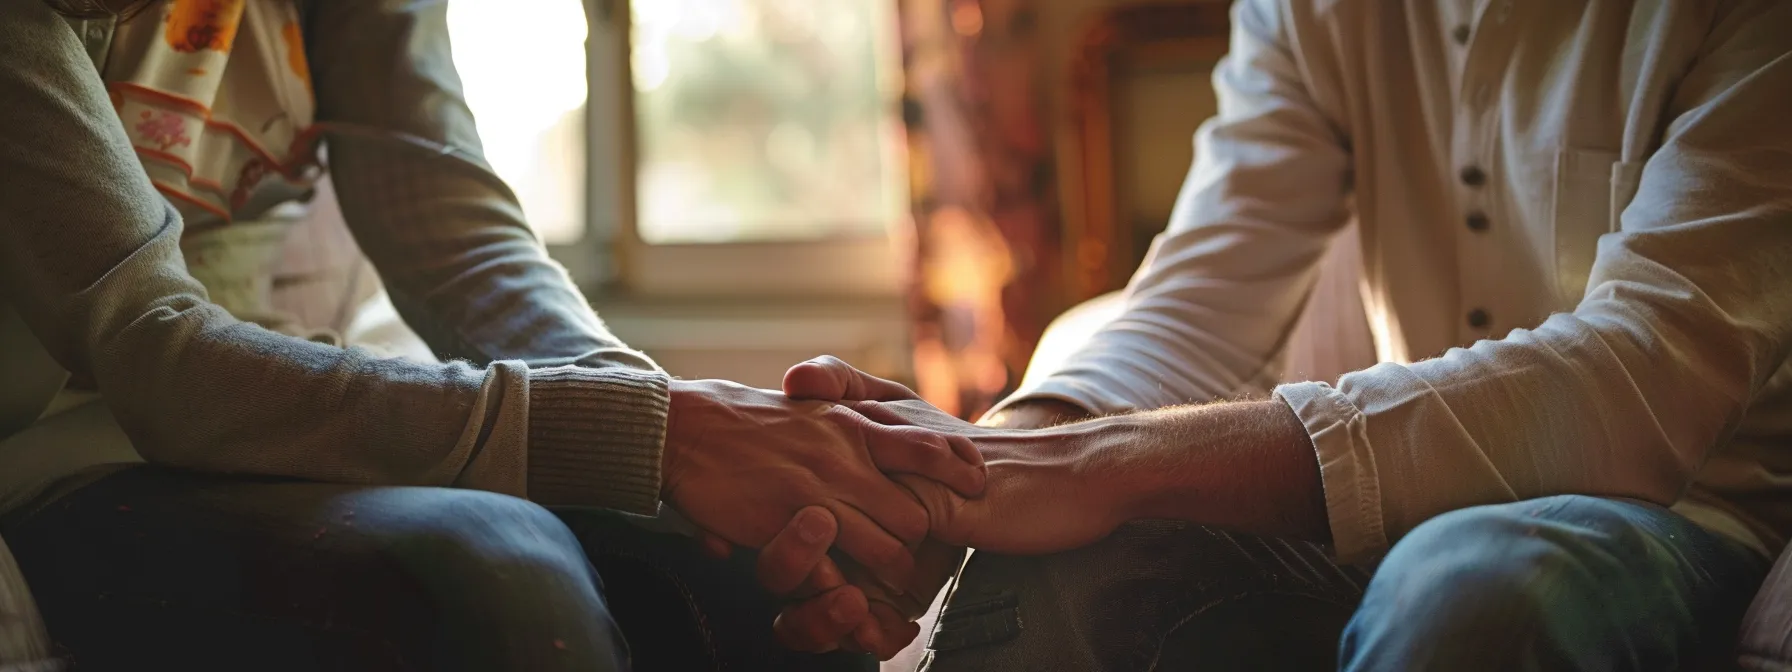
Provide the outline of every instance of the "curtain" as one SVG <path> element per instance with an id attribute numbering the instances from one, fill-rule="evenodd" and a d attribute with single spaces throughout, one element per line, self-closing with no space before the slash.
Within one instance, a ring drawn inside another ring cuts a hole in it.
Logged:
<path id="1" fill-rule="evenodd" d="M 1045 115 L 1045 86 L 1055 81 L 1039 51 L 1034 0 L 898 0 L 904 75 L 903 115 L 908 137 L 913 218 L 907 241 L 913 272 L 908 294 L 913 325 L 917 392 L 936 405 L 963 418 L 976 418 L 1017 383 L 1048 320 L 1069 305 L 1060 253 L 1061 233 L 1051 129 Z"/>

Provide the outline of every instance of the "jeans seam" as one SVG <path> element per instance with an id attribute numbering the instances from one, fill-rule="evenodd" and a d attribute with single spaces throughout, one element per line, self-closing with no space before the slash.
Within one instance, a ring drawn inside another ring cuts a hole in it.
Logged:
<path id="1" fill-rule="evenodd" d="M 1148 672 L 1156 671 L 1161 660 L 1164 646 L 1170 634 L 1207 611 L 1222 605 L 1250 597 L 1267 596 L 1301 597 L 1308 598 L 1334 605 L 1348 608 L 1354 605 L 1320 594 L 1302 591 L 1272 590 L 1254 590 L 1208 601 L 1176 621 L 1163 631 L 1157 644 L 1157 648 L 1147 666 Z"/>

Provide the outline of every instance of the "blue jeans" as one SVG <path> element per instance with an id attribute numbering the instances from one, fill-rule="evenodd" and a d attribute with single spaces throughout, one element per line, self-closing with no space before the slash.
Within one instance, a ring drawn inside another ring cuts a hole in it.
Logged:
<path id="1" fill-rule="evenodd" d="M 1095 546 L 1052 556 L 1029 558 L 974 553 L 935 628 L 925 669 L 931 672 L 986 670 L 1086 671 L 1181 670 L 1630 670 L 1729 669 L 1739 621 L 1770 566 L 1758 553 L 1655 505 L 1590 497 L 1561 496 L 1457 511 L 1427 521 L 1397 543 L 1373 571 L 1335 564 L 1318 545 L 1232 534 L 1198 526 L 1158 521 L 1136 522 Z"/>
<path id="2" fill-rule="evenodd" d="M 646 531 L 619 515 L 597 510 L 549 510 L 512 497 L 474 491 L 416 487 L 368 487 L 198 474 L 140 465 L 109 475 L 40 506 L 8 516 L 3 529 L 59 651 L 80 670 L 626 670 L 781 670 L 872 670 L 876 661 L 848 654 L 816 656 L 784 652 L 772 642 L 770 626 L 780 605 L 754 583 L 751 553 L 722 561 L 708 558 L 689 537 Z"/>

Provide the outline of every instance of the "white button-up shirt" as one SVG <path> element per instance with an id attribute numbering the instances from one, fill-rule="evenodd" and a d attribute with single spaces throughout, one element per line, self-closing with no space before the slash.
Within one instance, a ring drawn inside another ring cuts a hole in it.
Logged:
<path id="1" fill-rule="evenodd" d="M 1334 540 L 1343 559 L 1369 558 L 1427 518 L 1459 508 L 1568 492 L 1658 501 L 1757 548 L 1777 548 L 1792 519 L 1792 135 L 1792 2 L 1484 0 L 1243 0 L 1234 9 L 1230 52 L 1214 73 L 1220 111 L 1196 134 L 1196 158 L 1169 224 L 1127 290 L 1125 311 L 1055 371 L 1009 399 L 1049 396 L 1107 414 L 1267 392 L 1278 378 L 1277 354 L 1314 281 L 1317 263 L 1332 234 L 1355 216 L 1362 236 L 1366 304 L 1381 363 L 1337 380 L 1283 385 L 1273 390 L 1305 424 L 1316 447 Z"/>

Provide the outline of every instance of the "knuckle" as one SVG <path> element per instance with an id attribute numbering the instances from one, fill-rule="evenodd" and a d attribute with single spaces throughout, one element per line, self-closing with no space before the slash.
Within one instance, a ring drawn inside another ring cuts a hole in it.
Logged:
<path id="1" fill-rule="evenodd" d="M 820 415 L 827 423 L 845 432 L 850 436 L 856 433 L 863 439 L 863 435 L 868 426 L 872 424 L 866 417 L 845 404 L 830 404 L 822 410 Z"/>
<path id="2" fill-rule="evenodd" d="M 891 443 L 896 447 L 908 452 L 922 454 L 929 453 L 944 449 L 946 444 L 944 438 L 930 430 L 909 425 L 892 425 L 886 426 L 885 430 L 892 439 Z"/>

